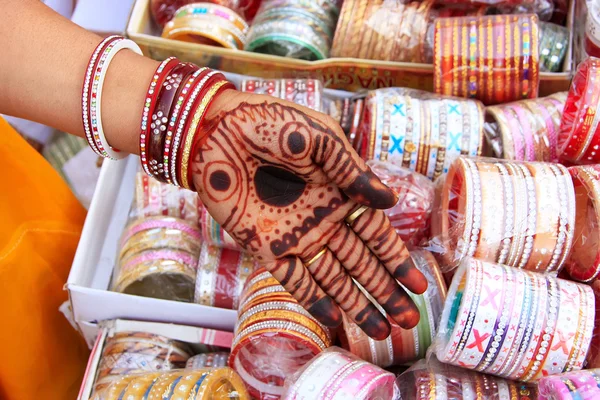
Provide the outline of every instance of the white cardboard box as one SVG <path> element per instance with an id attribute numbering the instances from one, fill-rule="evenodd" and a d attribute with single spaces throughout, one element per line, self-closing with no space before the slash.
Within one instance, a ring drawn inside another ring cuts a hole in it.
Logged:
<path id="1" fill-rule="evenodd" d="M 83 380 L 77 400 L 88 400 L 91 396 L 96 375 L 106 338 L 114 333 L 125 332 L 145 332 L 163 336 L 189 344 L 193 348 L 195 344 L 202 344 L 216 346 L 223 348 L 230 348 L 233 340 L 233 334 L 229 332 L 210 330 L 200 328 L 181 325 L 125 320 L 114 320 L 105 322 L 94 330 L 99 331 L 91 352 Z"/>

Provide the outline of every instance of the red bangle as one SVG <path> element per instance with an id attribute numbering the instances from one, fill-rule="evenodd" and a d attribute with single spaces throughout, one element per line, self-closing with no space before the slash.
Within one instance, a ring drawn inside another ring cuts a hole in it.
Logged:
<path id="1" fill-rule="evenodd" d="M 139 147 L 141 163 L 144 171 L 149 175 L 151 174 L 148 165 L 146 151 L 148 143 L 149 130 L 150 124 L 148 123 L 154 111 L 159 91 L 156 87 L 160 88 L 167 76 L 175 66 L 179 64 L 179 61 L 174 57 L 170 57 L 163 61 L 156 70 L 148 89 L 142 115 L 140 138 L 140 143 Z"/>

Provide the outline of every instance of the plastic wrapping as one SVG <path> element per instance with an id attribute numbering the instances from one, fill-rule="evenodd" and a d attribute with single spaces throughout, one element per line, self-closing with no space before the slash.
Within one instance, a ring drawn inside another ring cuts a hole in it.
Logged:
<path id="1" fill-rule="evenodd" d="M 585 282 L 593 281 L 600 273 L 600 165 L 569 167 L 574 183 L 576 210 L 575 234 L 571 254 L 565 266 L 566 271 L 572 279 Z"/>
<path id="2" fill-rule="evenodd" d="M 558 72 L 562 70 L 562 66 L 569 46 L 570 36 L 569 30 L 565 27 L 550 23 L 540 23 L 540 38 L 539 42 L 540 66 L 540 71 L 553 72 Z"/>
<path id="3" fill-rule="evenodd" d="M 331 57 L 357 58 L 401 62 L 424 63 L 431 63 L 432 59 L 431 42 L 428 38 L 428 33 L 435 18 L 459 15 L 483 15 L 486 7 L 478 7 L 442 6 L 434 4 L 434 0 L 412 1 L 383 0 L 375 1 L 353 0 L 346 0 L 341 11 L 335 34 L 331 52 Z"/>
<path id="4" fill-rule="evenodd" d="M 595 1 L 587 2 L 587 13 L 585 16 L 586 20 L 584 45 L 585 53 L 590 56 L 595 57 L 600 57 L 600 3 Z"/>
<path id="5" fill-rule="evenodd" d="M 421 360 L 397 378 L 397 385 L 400 391 L 400 400 L 428 400 L 432 399 L 455 400 L 471 399 L 486 400 L 504 400 L 511 399 L 532 400 L 536 399 L 537 390 L 536 385 L 511 381 L 440 363 L 435 357 L 430 357 L 427 361 Z"/>
<path id="6" fill-rule="evenodd" d="M 425 237 L 430 225 L 430 217 L 434 201 L 434 184 L 424 176 L 393 164 L 379 161 L 372 160 L 367 162 L 369 166 L 382 182 L 392 189 L 398 195 L 398 202 L 391 208 L 384 210 L 394 228 L 406 245 L 415 246 Z"/>
<path id="7" fill-rule="evenodd" d="M 336 347 L 331 347 L 317 356 L 301 370 L 286 380 L 286 391 L 282 400 L 319 400 L 323 399 L 340 400 L 392 400 L 397 398 L 398 393 L 393 374 L 367 362 L 361 360 L 352 354 Z"/>
<path id="8" fill-rule="evenodd" d="M 478 99 L 489 105 L 537 97 L 539 86 L 539 71 L 538 16 L 529 14 L 523 15 L 498 15 L 482 17 L 442 18 L 436 20 L 434 35 L 434 89 L 436 93 Z"/>
<path id="9" fill-rule="evenodd" d="M 592 289 L 594 293 L 596 310 L 596 314 L 594 322 L 594 332 L 591 343 L 590 348 L 586 362 L 586 368 L 600 368 L 600 299 L 600 280 L 597 279 L 590 283 Z"/>
<path id="10" fill-rule="evenodd" d="M 194 301 L 199 304 L 216 307 L 237 310 L 241 293 L 247 278 L 255 267 L 256 263 L 253 257 L 248 254 L 234 250 L 226 249 L 202 243 L 199 257 L 196 283 Z"/>
<path id="11" fill-rule="evenodd" d="M 446 363 L 518 381 L 536 381 L 545 376 L 581 369 L 584 365 L 593 335 L 595 318 L 595 300 L 593 291 L 589 286 L 537 273 L 468 258 L 463 261 L 455 274 L 447 296 L 434 347 L 438 359 Z"/>
<path id="12" fill-rule="evenodd" d="M 479 101 L 445 97 L 412 89 L 390 88 L 376 90 L 369 93 L 361 120 L 355 148 L 364 159 L 386 161 L 418 172 L 434 180 L 448 169 L 452 162 L 460 155 L 478 156 L 482 154 L 484 145 L 483 131 L 484 109 Z"/>
<path id="13" fill-rule="evenodd" d="M 571 372 L 555 376 L 550 376 L 542 378 L 539 383 L 539 400 L 568 400 L 572 399 L 591 400 L 600 398 L 600 369 L 593 369 L 591 370 L 586 370 Z"/>
<path id="14" fill-rule="evenodd" d="M 308 60 L 321 60 L 328 57 L 335 28 L 339 13 L 340 1 L 334 0 L 264 0 L 255 18 L 248 36 L 248 44 L 244 50 Z"/>
<path id="15" fill-rule="evenodd" d="M 176 11 L 174 16 L 164 27 L 162 34 L 163 38 L 173 39 L 187 42 L 204 44 L 233 49 L 243 49 L 246 43 L 249 28 L 247 22 L 237 13 L 232 9 L 217 4 L 213 4 L 209 2 L 198 2 L 189 4 L 183 6 Z"/>
<path id="16" fill-rule="evenodd" d="M 388 318 L 392 327 L 391 335 L 387 339 L 380 341 L 375 340 L 367 336 L 357 325 L 344 315 L 343 326 L 344 334 L 339 336 L 343 347 L 362 359 L 381 367 L 406 364 L 425 357 L 426 352 L 435 336 L 447 290 L 444 280 L 434 257 L 428 251 L 416 250 L 410 253 L 416 266 L 426 277 L 428 281 L 428 289 L 424 294 L 420 295 L 409 294 L 419 309 L 420 317 L 418 325 L 410 330 L 401 329 L 392 319 Z M 382 307 L 377 308 L 385 315 Z M 367 295 L 372 302 L 374 300 Z"/>
<path id="17" fill-rule="evenodd" d="M 323 85 L 321 81 L 313 79 L 247 79 L 242 80 L 240 91 L 258 94 L 265 94 L 280 98 L 312 109 L 321 112 L 323 111 Z"/>
<path id="18" fill-rule="evenodd" d="M 204 206 L 198 200 L 198 207 L 199 225 L 203 243 L 227 249 L 241 251 L 240 247 L 234 240 L 214 219 L 208 212 Z"/>
<path id="19" fill-rule="evenodd" d="M 258 399 L 279 399 L 283 392 L 284 380 L 319 353 L 332 345 L 331 333 L 298 304 L 288 292 L 263 268 L 259 268 L 248 278 L 241 300 L 229 364 L 243 379 L 252 397 Z"/>
<path id="20" fill-rule="evenodd" d="M 207 368 L 226 367 L 230 353 L 226 352 L 216 352 L 210 353 L 199 354 L 192 357 L 188 359 L 185 368 L 193 370 L 203 368 Z"/>
<path id="21" fill-rule="evenodd" d="M 499 105 L 486 107 L 486 121 L 484 125 L 484 130 L 487 140 L 491 145 L 496 157 L 512 160 L 558 162 L 557 152 L 558 134 L 562 114 L 566 98 L 566 92 L 561 92 L 545 98 L 531 99 Z"/>
<path id="22" fill-rule="evenodd" d="M 560 160 L 577 164 L 591 164 L 600 162 L 600 125 L 600 116 L 598 110 L 600 103 L 600 86 L 597 82 L 600 78 L 600 59 L 591 57 L 582 62 L 578 67 L 571 84 L 565 105 L 561 123 L 558 142 Z"/>
<path id="23" fill-rule="evenodd" d="M 126 375 L 114 382 L 107 388 L 93 395 L 92 400 L 152 400 L 156 399 L 167 400 L 219 400 L 223 399 L 234 400 L 251 400 L 239 376 L 231 368 L 224 367 L 222 368 L 205 368 L 193 370 L 177 370 L 173 371 Z"/>
<path id="24" fill-rule="evenodd" d="M 105 341 L 97 372 L 94 388 L 95 393 L 101 391 L 109 386 L 113 382 L 119 379 L 122 375 L 146 372 L 165 371 L 184 367 L 191 355 L 190 350 L 185 344 L 162 336 L 143 332 L 120 332 L 108 337 Z"/>
<path id="25" fill-rule="evenodd" d="M 158 24 L 162 27 L 173 18 L 177 10 L 186 5 L 198 2 L 194 0 L 151 0 L 150 5 L 150 10 L 154 20 Z M 248 23 L 252 20 L 262 0 L 209 0 L 202 3 L 208 3 L 217 4 L 233 10 L 244 18 Z"/>
<path id="26" fill-rule="evenodd" d="M 563 165 L 548 163 L 508 161 L 488 158 L 471 159 L 461 157 L 453 163 L 445 179 L 438 181 L 435 210 L 432 216 L 432 237 L 429 248 L 440 254 L 445 270 L 455 267 L 464 258 L 469 256 L 488 261 L 540 272 L 556 272 L 563 266 L 569 254 L 575 231 L 575 196 L 573 184 L 568 170 Z"/>

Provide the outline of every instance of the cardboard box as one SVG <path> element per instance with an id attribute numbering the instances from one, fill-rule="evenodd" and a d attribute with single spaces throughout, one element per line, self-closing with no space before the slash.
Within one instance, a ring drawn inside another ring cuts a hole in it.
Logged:
<path id="1" fill-rule="evenodd" d="M 159 335 L 183 342 L 188 343 L 192 349 L 199 344 L 217 346 L 226 349 L 230 349 L 233 339 L 233 333 L 174 324 L 155 323 L 129 320 L 112 320 L 103 323 L 97 327 L 98 334 L 91 352 L 83 380 L 77 400 L 88 400 L 92 394 L 94 383 L 105 342 L 107 338 L 116 333 L 123 332 L 145 332 Z"/>
<path id="2" fill-rule="evenodd" d="M 405 63 L 344 58 L 333 58 L 317 61 L 307 61 L 236 50 L 227 49 L 204 45 L 164 39 L 160 37 L 161 30 L 152 19 L 149 8 L 149 0 L 136 0 L 127 28 L 126 34 L 140 46 L 146 55 L 158 60 L 162 60 L 170 56 L 176 56 L 182 60 L 230 72 L 267 78 L 313 78 L 322 80 L 328 88 L 356 91 L 363 89 L 374 89 L 382 87 L 407 87 L 433 91 L 433 66 L 426 64 Z M 545 96 L 560 91 L 568 90 L 572 68 L 572 46 L 570 46 L 562 73 L 541 73 L 540 96 Z M 570 8 L 568 19 L 568 26 L 573 28 L 574 0 Z M 571 32 L 571 44 L 573 40 Z"/>

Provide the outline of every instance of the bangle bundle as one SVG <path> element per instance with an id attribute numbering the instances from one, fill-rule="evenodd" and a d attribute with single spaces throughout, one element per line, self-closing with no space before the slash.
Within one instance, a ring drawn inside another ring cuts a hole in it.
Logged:
<path id="1" fill-rule="evenodd" d="M 251 395 L 256 398 L 280 397 L 283 393 L 283 386 L 285 378 L 332 344 L 331 333 L 313 317 L 263 268 L 259 268 L 249 276 L 241 298 L 237 321 L 229 364 L 243 379 Z"/>
<path id="2" fill-rule="evenodd" d="M 162 33 L 162 37 L 172 39 L 196 43 L 213 45 L 230 49 L 243 49 L 246 44 L 248 31 L 249 27 L 246 21 L 232 9 L 216 4 L 205 2 L 198 2 L 185 5 L 177 10 L 171 20 L 166 24 Z"/>
<path id="3" fill-rule="evenodd" d="M 570 35 L 569 30 L 565 27 L 551 23 L 542 22 L 540 25 L 540 47 L 539 51 L 540 57 L 540 71 L 557 72 L 561 71 L 563 62 L 568 49 Z"/>
<path id="4" fill-rule="evenodd" d="M 103 40 L 95 49 L 88 63 L 82 90 L 82 118 L 85 135 L 89 145 L 96 154 L 103 157 L 114 159 L 121 159 L 127 155 L 111 147 L 106 138 L 103 127 L 102 118 L 102 96 L 104 83 L 110 64 L 118 52 L 125 49 L 128 49 L 142 55 L 140 48 L 135 43 L 120 36 L 110 36 Z"/>
<path id="5" fill-rule="evenodd" d="M 211 368 L 226 367 L 229 355 L 229 352 L 214 352 L 212 353 L 204 353 L 196 355 L 188 359 L 186 363 L 186 369 L 190 369 L 193 370 L 203 368 Z"/>
<path id="6" fill-rule="evenodd" d="M 364 159 L 387 161 L 412 170 L 434 179 L 446 172 L 453 161 L 460 156 L 477 156 L 482 154 L 484 142 L 482 133 L 484 110 L 482 104 L 477 101 L 442 97 L 418 91 L 392 88 L 393 89 L 380 89 L 370 92 L 366 99 L 366 105 L 361 121 L 358 135 L 362 143 L 355 147 Z"/>
<path id="7" fill-rule="evenodd" d="M 522 161 L 536 161 L 557 162 L 558 133 L 562 114 L 566 98 L 566 93 L 557 93 L 548 97 L 543 98 L 523 100 L 516 102 L 486 107 L 486 121 L 484 128 L 488 142 L 492 143 L 492 147 L 497 157 L 506 159 Z"/>
<path id="8" fill-rule="evenodd" d="M 574 235 L 575 223 L 575 197 L 573 184 L 567 169 L 563 165 L 549 163 L 515 162 L 492 159 L 470 159 L 461 157 L 453 163 L 445 180 L 440 183 L 436 217 L 432 217 L 432 233 L 435 242 L 444 248 L 443 260 L 445 266 L 455 266 L 465 257 L 470 256 L 483 260 L 541 272 L 558 271 L 564 264 L 569 254 Z"/>
<path id="9" fill-rule="evenodd" d="M 252 256 L 238 251 L 212 246 L 204 242 L 201 247 L 198 264 L 198 271 L 196 280 L 195 295 L 195 303 L 209 306 L 237 310 L 239 303 L 239 299 L 246 280 L 250 274 L 255 268 L 255 261 Z"/>
<path id="10" fill-rule="evenodd" d="M 410 330 L 403 329 L 390 320 L 392 328 L 391 334 L 387 339 L 380 341 L 375 340 L 367 336 L 357 325 L 344 314 L 342 343 L 344 348 L 364 360 L 381 367 L 387 367 L 393 365 L 403 365 L 425 357 L 426 352 L 435 336 L 436 331 L 446 294 L 446 286 L 436 261 L 432 254 L 423 250 L 411 251 L 411 256 L 417 267 L 427 278 L 429 284 L 426 293 L 419 295 L 409 294 L 419 309 L 420 317 L 418 325 Z"/>
<path id="11" fill-rule="evenodd" d="M 598 227 L 600 223 L 600 166 L 596 165 L 573 167 L 569 168 L 573 181 L 575 193 L 577 220 L 575 226 L 575 235 L 571 254 L 565 266 L 566 271 L 571 279 L 586 282 L 593 281 L 600 273 L 600 240 Z"/>
<path id="12" fill-rule="evenodd" d="M 339 1 L 333 0 L 303 0 L 299 1 L 285 0 L 264 0 L 258 12 L 248 35 L 248 44 L 244 50 L 308 60 L 320 60 L 328 57 L 332 39 L 339 12 Z"/>
<path id="13" fill-rule="evenodd" d="M 265 94 L 292 102 L 312 109 L 318 111 L 322 112 L 323 85 L 320 80 L 310 79 L 272 79 L 268 80 L 254 79 L 243 79 L 241 86 L 240 91 L 244 92 L 260 94 Z"/>
<path id="14" fill-rule="evenodd" d="M 355 356 L 336 347 L 333 347 L 318 355 L 295 376 L 290 386 L 282 400 L 319 399 L 353 399 L 357 400 L 378 399 L 392 399 L 396 393 L 394 374 L 359 359 Z"/>
<path id="15" fill-rule="evenodd" d="M 198 213 L 200 230 L 203 242 L 209 245 L 211 245 L 226 249 L 241 251 L 240 247 L 234 240 L 214 219 L 200 202 L 198 202 Z"/>
<path id="16" fill-rule="evenodd" d="M 132 221 L 125 229 L 122 235 L 118 257 L 118 264 L 113 279 L 112 290 L 123 293 L 158 298 L 191 302 L 194 296 L 194 287 L 196 278 L 198 258 L 200 250 L 200 233 L 196 227 L 181 219 L 170 217 L 157 216 Z"/>
<path id="17" fill-rule="evenodd" d="M 539 383 L 539 400 L 557 400 L 580 399 L 590 400 L 600 398 L 600 370 L 596 369 L 590 369 L 588 370 L 576 371 L 554 376 L 550 376 L 542 378 Z"/>
<path id="18" fill-rule="evenodd" d="M 94 389 L 98 393 L 115 381 L 122 375 L 159 371 L 166 371 L 183 367 L 190 356 L 190 350 L 185 344 L 157 335 L 141 332 L 119 332 L 106 339 L 99 363 Z"/>
<path id="19" fill-rule="evenodd" d="M 201 400 L 221 399 L 244 400 L 250 400 L 243 383 L 235 372 L 225 366 L 220 368 L 204 368 L 192 370 L 180 370 L 161 373 L 157 372 L 138 375 L 125 375 L 102 391 L 95 394 L 92 400 L 119 400 L 123 399 L 134 400 L 153 400 L 157 399 L 166 400 L 186 400 L 190 399 Z"/>
<path id="20" fill-rule="evenodd" d="M 539 84 L 538 18 L 534 15 L 497 15 L 482 17 L 441 18 L 436 20 L 434 35 L 434 89 L 436 93 L 478 99 L 488 105 L 537 97 Z"/>
<path id="21" fill-rule="evenodd" d="M 412 368 L 397 379 L 397 384 L 402 398 L 418 400 L 443 399 L 490 399 L 530 400 L 537 399 L 537 385 L 511 381 L 440 363 L 435 357 L 430 357 L 427 361 L 423 360 L 412 366 Z"/>
<path id="22" fill-rule="evenodd" d="M 544 376 L 581 369 L 588 353 L 593 334 L 595 317 L 595 301 L 592 289 L 588 286 L 532 272 L 468 258 L 462 262 L 454 277 L 446 300 L 437 339 L 436 354 L 440 361 L 465 368 L 519 381 L 535 381 Z"/>
<path id="23" fill-rule="evenodd" d="M 600 86 L 598 82 L 600 78 L 600 59 L 588 58 L 579 65 L 572 81 L 565 105 L 558 140 L 560 160 L 577 164 L 592 164 L 600 161 L 600 118 L 598 109 L 600 108 Z"/>
<path id="24" fill-rule="evenodd" d="M 591 2 L 587 5 L 588 9 L 585 28 L 585 35 L 584 46 L 585 54 L 592 57 L 600 57 L 600 5 L 594 2 Z"/>

